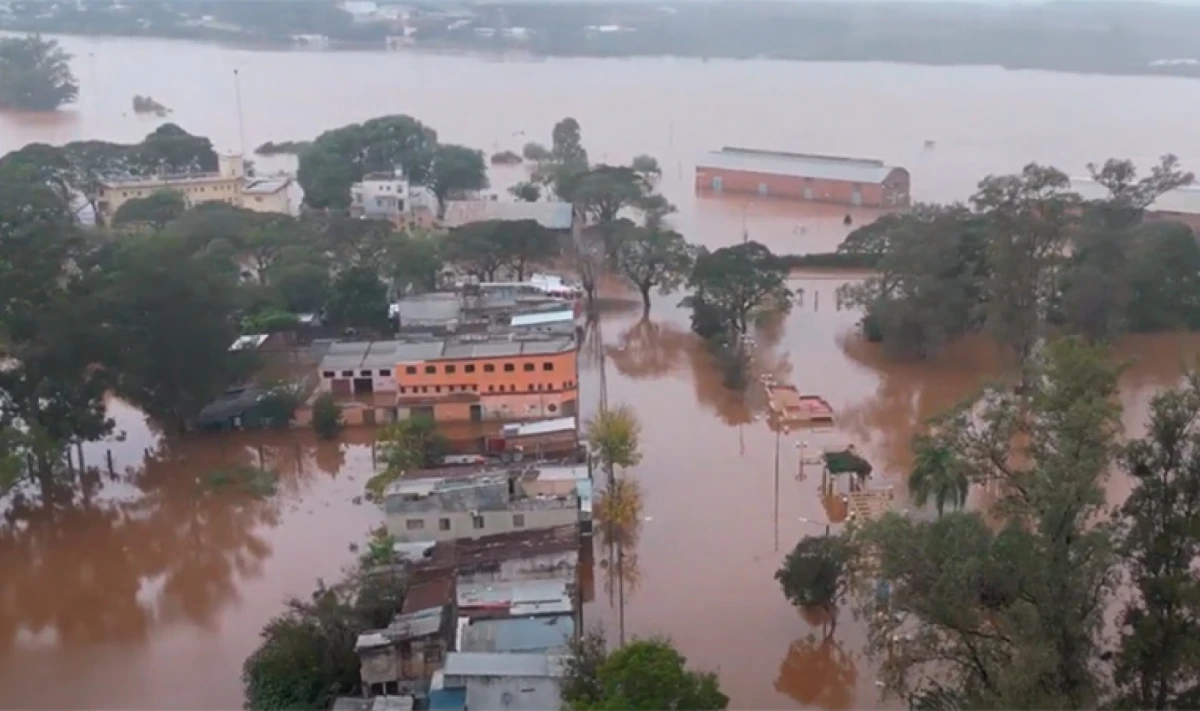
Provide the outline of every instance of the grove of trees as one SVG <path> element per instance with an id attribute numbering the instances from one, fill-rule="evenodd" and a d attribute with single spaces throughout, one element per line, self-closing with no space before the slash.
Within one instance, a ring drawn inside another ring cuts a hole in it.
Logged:
<path id="1" fill-rule="evenodd" d="M 1122 333 L 1200 327 L 1200 247 L 1188 225 L 1146 217 L 1146 209 L 1164 192 L 1191 183 L 1194 176 L 1181 170 L 1174 156 L 1165 156 L 1145 177 L 1139 178 L 1131 162 L 1112 160 L 1091 169 L 1095 180 L 1110 191 L 1107 199 L 1089 201 L 1070 191 L 1068 176 L 1055 169 L 1031 164 L 1017 175 L 984 178 L 969 205 L 923 205 L 903 215 L 890 215 L 852 232 L 838 249 L 840 253 L 868 256 L 878 269 L 877 275 L 842 290 L 845 304 L 862 309 L 864 334 L 895 357 L 923 358 L 937 353 L 945 344 L 974 332 L 987 332 L 1012 354 L 1021 369 L 1031 362 L 1040 343 L 1052 334 L 1078 334 L 1092 341 L 1110 342 Z"/>
<path id="2" fill-rule="evenodd" d="M 0 110 L 10 109 L 25 111 L 52 111 L 67 103 L 74 101 L 78 95 L 78 84 L 69 66 L 70 55 L 60 47 L 57 41 L 44 39 L 39 35 L 30 35 L 22 37 L 0 37 Z"/>

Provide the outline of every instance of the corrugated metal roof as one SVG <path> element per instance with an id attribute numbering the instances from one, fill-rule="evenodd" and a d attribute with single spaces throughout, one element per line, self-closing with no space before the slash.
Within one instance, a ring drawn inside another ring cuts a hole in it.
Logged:
<path id="1" fill-rule="evenodd" d="M 466 706 L 466 689 L 439 689 L 435 690 L 431 690 L 428 695 L 429 711 L 463 711 Z"/>
<path id="2" fill-rule="evenodd" d="M 569 639 L 574 635 L 574 619 L 568 614 L 528 618 L 507 618 L 474 620 L 464 631 L 459 651 L 478 652 L 538 653 L 567 650 Z"/>
<path id="3" fill-rule="evenodd" d="M 526 677 L 562 677 L 564 672 L 564 661 L 560 655 L 471 652 L 453 652 L 447 655 L 444 670 L 446 676 Z"/>
<path id="4" fill-rule="evenodd" d="M 565 230 L 571 228 L 573 216 L 572 204 L 564 202 L 537 202 L 486 200 L 447 201 L 444 224 L 450 227 L 458 227 L 466 224 L 491 220 L 515 221 L 524 220 L 532 220 L 549 229 Z"/>
<path id="5" fill-rule="evenodd" d="M 562 323 L 569 323 L 574 321 L 574 312 L 570 309 L 565 310 L 523 314 L 519 314 L 512 317 L 510 324 L 514 328 L 544 325 Z"/>
<path id="6" fill-rule="evenodd" d="M 504 436 L 517 437 L 532 436 L 565 432 L 576 430 L 576 422 L 574 417 L 564 417 L 517 424 L 504 425 L 503 432 Z"/>
<path id="7" fill-rule="evenodd" d="M 765 151 L 736 148 L 725 148 L 705 154 L 697 161 L 697 172 L 707 168 L 764 173 L 797 177 L 865 183 L 882 183 L 895 167 L 885 165 L 882 161 L 807 154 Z"/>

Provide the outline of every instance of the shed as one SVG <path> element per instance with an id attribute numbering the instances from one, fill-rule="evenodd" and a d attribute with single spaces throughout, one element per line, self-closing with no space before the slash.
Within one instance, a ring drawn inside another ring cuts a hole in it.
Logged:
<path id="1" fill-rule="evenodd" d="M 224 431 L 267 426 L 275 423 L 266 420 L 261 405 L 267 393 L 260 388 L 253 386 L 245 386 L 229 389 L 201 410 L 196 419 L 197 427 L 207 430 Z"/>

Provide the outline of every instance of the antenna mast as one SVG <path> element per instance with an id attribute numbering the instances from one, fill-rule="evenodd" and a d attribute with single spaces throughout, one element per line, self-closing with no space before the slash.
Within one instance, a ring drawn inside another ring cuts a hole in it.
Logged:
<path id="1" fill-rule="evenodd" d="M 240 89 L 240 79 L 239 70 L 235 68 L 233 71 L 234 77 L 239 137 L 240 146 L 239 151 L 244 158 L 246 150 L 241 92 Z"/>

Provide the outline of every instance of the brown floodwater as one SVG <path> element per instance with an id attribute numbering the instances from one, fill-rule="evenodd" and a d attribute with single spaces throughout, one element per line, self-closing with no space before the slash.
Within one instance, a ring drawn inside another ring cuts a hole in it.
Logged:
<path id="1" fill-rule="evenodd" d="M 693 159 L 725 144 L 877 157 L 909 167 L 918 200 L 963 200 L 979 177 L 1038 159 L 1079 174 L 1086 163 L 1117 154 L 1146 163 L 1171 150 L 1189 167 L 1200 165 L 1200 138 L 1188 120 L 1200 106 L 1200 83 L 1177 79 L 1086 77 L 992 69 L 656 59 L 511 61 L 433 54 L 251 52 L 187 43 L 65 38 L 83 87 L 79 103 L 53 115 L 0 115 L 0 153 L 32 141 L 137 140 L 161 121 L 132 115 L 131 96 L 148 94 L 174 110 L 171 120 L 231 151 L 241 146 L 232 70 L 241 75 L 245 144 L 312 137 L 324 129 L 389 113 L 409 113 L 437 128 L 442 139 L 496 150 L 544 139 L 561 116 L 577 117 L 593 160 L 623 161 L 645 151 L 664 164 L 662 190 L 680 207 L 674 223 L 693 241 L 717 247 L 749 235 L 782 252 L 831 250 L 845 234 L 845 208 L 802 206 L 762 199 L 697 199 L 690 188 Z M 852 336 L 857 314 L 838 310 L 834 294 L 845 278 L 806 276 L 793 283 L 805 290 L 804 304 L 758 333 L 758 365 L 830 400 L 839 414 L 836 430 L 775 435 L 764 424 L 761 397 L 733 394 L 691 336 L 677 296 L 657 298 L 650 321 L 641 321 L 639 304 L 614 302 L 585 346 L 581 367 L 585 410 L 594 411 L 603 379 L 610 404 L 629 403 L 644 421 L 644 461 L 630 472 L 645 490 L 644 518 L 623 559 L 628 635 L 669 635 L 694 664 L 717 670 L 735 708 L 860 708 L 880 705 L 870 665 L 861 657 L 862 631 L 846 614 L 833 641 L 820 641 L 819 626 L 788 606 L 771 576 L 785 550 L 826 521 L 814 478 L 797 479 L 801 449 L 854 443 L 886 479 L 902 486 L 910 438 L 923 420 L 973 392 L 1004 366 L 983 339 L 962 343 L 932 363 L 895 364 Z M 87 447 L 86 463 L 102 467 L 111 448 L 117 472 L 88 478 L 84 502 L 68 506 L 13 502 L 0 522 L 0 705 L 6 707 L 233 708 L 241 705 L 239 671 L 263 624 L 290 595 L 308 595 L 318 578 L 332 579 L 355 558 L 349 547 L 383 518 L 374 506 L 354 503 L 372 469 L 368 431 L 349 432 L 341 443 L 316 443 L 307 431 L 165 441 L 129 406 L 112 404 L 124 438 Z M 1136 433 L 1154 390 L 1171 385 L 1200 346 L 1197 336 L 1129 338 L 1119 349 L 1133 364 L 1122 380 L 1127 422 Z M 264 501 L 204 493 L 195 477 L 215 467 L 261 462 L 280 473 L 279 495 Z M 615 628 L 611 565 L 601 561 L 587 617 Z M 505 168 L 492 175 L 499 187 L 520 179 L 521 168 Z M 1109 495 L 1119 501 L 1128 483 L 1114 478 Z M 778 442 L 781 472 L 777 509 L 774 464 Z M 869 211 L 853 212 L 856 226 L 873 217 Z M 286 168 L 287 158 L 259 162 Z"/>

